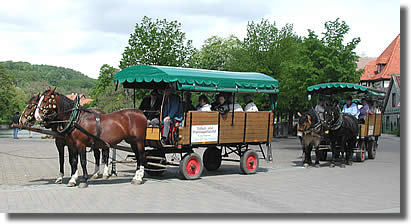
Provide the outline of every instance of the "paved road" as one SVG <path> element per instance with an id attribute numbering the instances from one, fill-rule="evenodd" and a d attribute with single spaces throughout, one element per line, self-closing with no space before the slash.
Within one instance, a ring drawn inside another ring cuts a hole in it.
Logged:
<path id="1" fill-rule="evenodd" d="M 53 140 L 32 139 L 24 138 L 16 140 L 0 137 L 0 212 L 16 213 L 23 212 L 40 212 L 44 213 L 63 212 L 83 212 L 92 213 L 121 212 L 241 212 L 287 213 L 324 212 L 338 213 L 347 212 L 400 213 L 400 138 L 383 134 L 380 140 L 380 145 L 376 160 L 368 160 L 363 163 L 354 163 L 353 167 L 341 168 L 329 168 L 326 161 L 321 168 L 301 168 L 301 151 L 298 140 L 294 138 L 284 139 L 275 139 L 272 144 L 274 160 L 273 164 L 262 161 L 258 175 L 239 175 L 239 163 L 224 162 L 221 168 L 214 172 L 204 172 L 201 179 L 193 181 L 180 180 L 176 168 L 170 168 L 163 177 L 157 178 L 146 176 L 146 182 L 142 185 L 133 185 L 129 183 L 134 174 L 135 164 L 118 164 L 119 175 L 108 180 L 90 180 L 88 189 L 68 188 L 65 184 L 57 185 L 53 183 L 58 173 L 57 153 Z M 93 170 L 94 165 L 89 162 L 89 173 Z M 93 162 L 93 156 L 89 152 L 88 159 Z M 119 158 L 124 158 L 126 153 L 119 153 Z M 69 174 L 69 167 L 66 163 L 66 173 Z M 63 182 L 68 183 L 68 175 Z"/>

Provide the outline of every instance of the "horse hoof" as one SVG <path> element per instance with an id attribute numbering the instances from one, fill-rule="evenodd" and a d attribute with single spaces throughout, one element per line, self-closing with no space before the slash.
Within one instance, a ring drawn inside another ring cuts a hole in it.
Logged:
<path id="1" fill-rule="evenodd" d="M 335 164 L 331 163 L 329 166 L 330 168 L 334 168 L 335 166 Z"/>
<path id="2" fill-rule="evenodd" d="M 67 185 L 67 187 L 72 187 L 76 186 L 76 183 L 72 182 L 69 182 Z"/>
<path id="3" fill-rule="evenodd" d="M 98 174 L 94 174 L 91 178 L 92 179 L 98 179 L 99 177 L 99 175 Z"/>
<path id="4" fill-rule="evenodd" d="M 316 169 L 317 168 L 320 168 L 320 164 L 315 164 Z"/>
<path id="5" fill-rule="evenodd" d="M 131 184 L 141 185 L 143 183 L 142 180 L 132 179 Z"/>
<path id="6" fill-rule="evenodd" d="M 88 186 L 87 182 L 81 182 L 78 187 L 81 188 L 87 188 Z"/>
<path id="7" fill-rule="evenodd" d="M 308 163 L 304 163 L 304 167 L 307 168 L 309 167 L 309 164 Z"/>
<path id="8" fill-rule="evenodd" d="M 351 162 L 350 160 L 347 165 L 352 166 L 353 164 L 352 160 Z"/>
<path id="9" fill-rule="evenodd" d="M 341 168 L 345 168 L 346 167 L 345 164 L 341 164 L 340 166 Z"/>
<path id="10" fill-rule="evenodd" d="M 109 178 L 109 176 L 105 175 L 103 175 L 102 178 L 104 180 L 108 180 Z"/>
<path id="11" fill-rule="evenodd" d="M 62 184 L 63 183 L 63 179 L 62 178 L 58 178 L 57 180 L 56 178 L 55 184 Z"/>

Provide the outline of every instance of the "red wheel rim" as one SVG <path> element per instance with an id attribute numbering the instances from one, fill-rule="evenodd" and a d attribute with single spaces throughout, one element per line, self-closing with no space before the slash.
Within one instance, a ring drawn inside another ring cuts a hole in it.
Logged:
<path id="1" fill-rule="evenodd" d="M 256 169 L 257 165 L 257 159 L 255 155 L 254 154 L 250 154 L 247 158 L 246 163 L 247 169 L 250 171 L 254 171 Z"/>
<path id="2" fill-rule="evenodd" d="M 194 158 L 190 158 L 187 163 L 186 168 L 187 174 L 190 176 L 196 176 L 199 172 L 200 168 L 200 164 L 198 160 L 199 159 L 192 157 Z"/>

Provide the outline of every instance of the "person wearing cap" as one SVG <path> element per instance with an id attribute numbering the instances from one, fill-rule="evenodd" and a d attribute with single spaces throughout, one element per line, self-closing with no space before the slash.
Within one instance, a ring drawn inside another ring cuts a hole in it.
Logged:
<path id="1" fill-rule="evenodd" d="M 139 109 L 142 110 L 147 118 L 147 120 L 149 120 L 150 121 L 159 116 L 159 113 L 153 112 L 155 111 L 159 111 L 161 107 L 161 98 L 156 89 L 155 89 L 151 92 L 150 96 L 145 97 L 140 105 Z M 145 112 L 143 111 L 147 111 L 148 112 Z"/>
<path id="2" fill-rule="evenodd" d="M 258 109 L 256 105 L 253 101 L 251 97 L 252 96 L 248 94 L 243 96 L 243 99 L 246 104 L 244 108 L 244 111 L 249 111 L 253 112 L 258 111 Z"/>
<path id="3" fill-rule="evenodd" d="M 352 98 L 351 96 L 347 96 L 346 99 L 346 103 L 343 107 L 342 112 L 348 114 L 350 114 L 354 116 L 358 119 L 360 112 L 358 109 L 358 105 L 357 104 L 352 102 Z"/>
<path id="4" fill-rule="evenodd" d="M 360 111 L 359 116 L 359 120 L 361 123 L 365 123 L 366 114 L 369 113 L 370 113 L 370 109 L 368 104 L 366 98 L 362 98 L 361 102 L 362 104 L 362 106 L 360 110 L 358 111 Z"/>
<path id="5" fill-rule="evenodd" d="M 176 122 L 181 122 L 183 119 L 183 110 L 181 101 L 179 96 L 173 93 L 174 89 L 173 90 L 171 86 L 167 86 L 164 92 L 165 97 L 162 112 L 162 119 L 164 126 L 163 132 L 161 140 L 165 145 L 168 141 L 168 136 L 170 129 L 171 125 L 175 123 Z"/>

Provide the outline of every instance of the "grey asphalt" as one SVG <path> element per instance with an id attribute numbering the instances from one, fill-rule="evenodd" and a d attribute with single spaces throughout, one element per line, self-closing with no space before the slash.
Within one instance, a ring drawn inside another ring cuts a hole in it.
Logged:
<path id="1" fill-rule="evenodd" d="M 274 139 L 272 143 L 274 160 L 271 164 L 261 159 L 259 172 L 255 175 L 239 175 L 239 163 L 231 162 L 224 162 L 219 170 L 212 172 L 204 171 L 202 178 L 194 181 L 180 180 L 177 167 L 169 168 L 162 177 L 145 176 L 145 182 L 142 186 L 129 184 L 136 168 L 134 164 L 118 164 L 118 176 L 113 176 L 108 180 L 89 180 L 89 187 L 85 189 L 66 187 L 70 171 L 67 161 L 64 184 L 53 184 L 58 172 L 57 151 L 52 140 L 44 140 L 37 137 L 31 139 L 24 137 L 20 139 L 0 138 L 0 212 L 13 213 L 67 213 L 71 212 L 88 213 L 175 213 L 207 212 L 218 213 L 232 212 L 237 213 L 249 212 L 266 213 L 400 213 L 400 138 L 389 135 L 382 135 L 376 159 L 354 164 L 345 168 L 328 168 L 328 162 L 323 162 L 320 168 L 302 168 L 299 141 L 295 138 Z M 93 171 L 94 167 L 92 154 L 88 152 L 89 172 Z M 128 153 L 118 152 L 118 159 L 124 158 Z"/>

